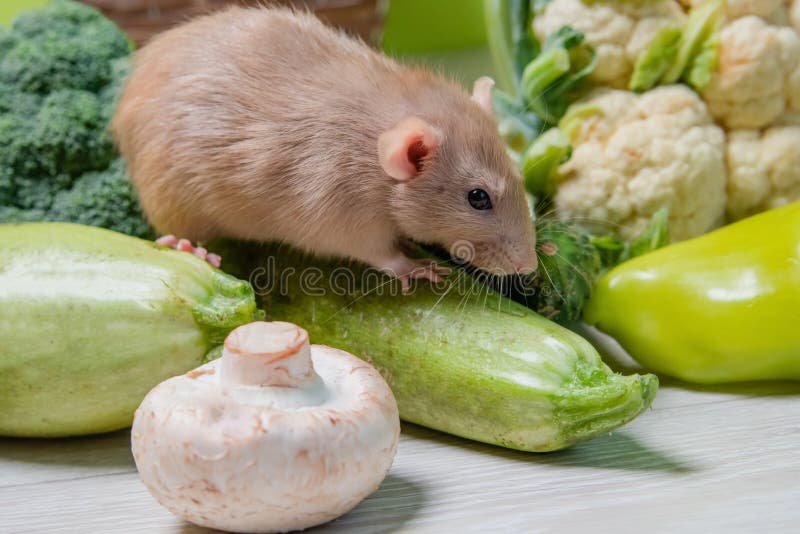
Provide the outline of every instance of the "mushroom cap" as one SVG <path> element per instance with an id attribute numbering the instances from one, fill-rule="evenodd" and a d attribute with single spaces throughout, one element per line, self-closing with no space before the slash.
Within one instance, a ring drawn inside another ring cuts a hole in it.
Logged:
<path id="1" fill-rule="evenodd" d="M 322 345 L 309 346 L 306 331 L 292 324 L 259 322 L 239 327 L 227 338 L 222 358 L 159 384 L 148 394 L 136 412 L 132 430 L 132 451 L 143 482 L 157 501 L 178 516 L 198 525 L 238 532 L 277 532 L 307 528 L 333 519 L 351 510 L 378 487 L 391 466 L 400 434 L 397 404 L 386 382 L 371 365 L 346 352 Z"/>

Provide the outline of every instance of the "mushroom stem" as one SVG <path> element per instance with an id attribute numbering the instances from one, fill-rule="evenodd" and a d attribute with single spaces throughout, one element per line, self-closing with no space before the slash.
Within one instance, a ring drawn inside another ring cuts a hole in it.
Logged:
<path id="1" fill-rule="evenodd" d="M 225 341 L 220 366 L 220 381 L 224 384 L 232 384 L 288 387 L 297 387 L 313 378 L 314 372 L 310 354 L 310 348 L 307 331 L 291 323 L 281 322 L 254 322 L 239 327 L 230 333 Z"/>

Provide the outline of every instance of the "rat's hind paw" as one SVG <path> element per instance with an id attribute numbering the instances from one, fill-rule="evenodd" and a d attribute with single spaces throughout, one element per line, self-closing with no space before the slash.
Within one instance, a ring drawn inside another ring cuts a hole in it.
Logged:
<path id="1" fill-rule="evenodd" d="M 177 250 L 191 253 L 204 260 L 215 268 L 220 268 L 221 264 L 221 257 L 213 253 L 209 253 L 204 247 L 195 247 L 188 239 L 180 239 L 173 235 L 166 235 L 155 240 L 156 244 L 173 248 Z"/>

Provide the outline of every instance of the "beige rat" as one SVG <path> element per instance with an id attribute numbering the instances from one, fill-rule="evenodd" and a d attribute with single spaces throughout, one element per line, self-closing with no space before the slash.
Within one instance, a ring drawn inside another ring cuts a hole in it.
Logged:
<path id="1" fill-rule="evenodd" d="M 409 259 L 400 249 L 404 240 L 441 245 L 478 267 L 497 273 L 530 273 L 536 269 L 535 234 L 520 175 L 506 153 L 490 108 L 491 79 L 483 78 L 476 82 L 472 97 L 454 83 L 425 70 L 402 66 L 366 45 L 324 25 L 312 15 L 262 7 L 234 8 L 194 20 L 160 35 L 137 53 L 135 69 L 127 82 L 112 127 L 139 194 L 144 211 L 157 230 L 198 241 L 221 237 L 261 241 L 278 240 L 313 253 L 360 260 L 399 277 L 407 290 L 409 278 L 439 279 L 441 268 Z"/>

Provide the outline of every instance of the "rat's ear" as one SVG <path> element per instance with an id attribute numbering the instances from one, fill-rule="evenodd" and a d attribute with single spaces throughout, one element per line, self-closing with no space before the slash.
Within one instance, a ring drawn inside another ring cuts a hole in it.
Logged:
<path id="1" fill-rule="evenodd" d="M 389 130 L 380 135 L 378 142 L 378 152 L 380 163 L 386 173 L 399 181 L 407 181 L 414 178 L 421 172 L 423 159 L 436 150 L 441 142 L 442 136 L 438 130 L 420 118 L 414 117 L 408 117 Z"/>
<path id="2" fill-rule="evenodd" d="M 471 99 L 475 102 L 489 114 L 494 115 L 492 103 L 491 91 L 495 83 L 493 79 L 487 76 L 483 76 L 476 80 L 474 84 Z"/>

